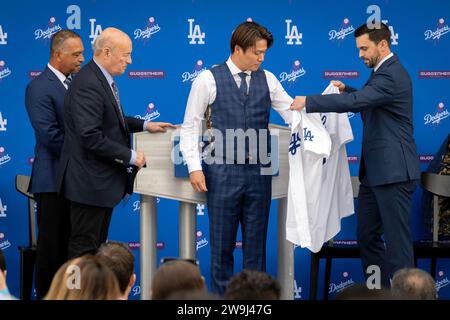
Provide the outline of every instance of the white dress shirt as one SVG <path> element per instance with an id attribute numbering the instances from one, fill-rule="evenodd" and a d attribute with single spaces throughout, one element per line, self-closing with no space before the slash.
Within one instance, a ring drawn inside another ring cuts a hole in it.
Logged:
<path id="1" fill-rule="evenodd" d="M 180 149 L 187 164 L 189 173 L 199 170 L 202 170 L 198 145 L 198 138 L 201 133 L 201 123 L 204 118 L 204 114 L 208 105 L 210 105 L 215 101 L 217 92 L 216 83 L 213 75 L 210 70 L 206 70 L 199 75 L 193 82 L 187 103 L 184 120 L 180 133 Z M 293 100 L 286 92 L 274 74 L 264 69 L 270 94 L 270 97 L 273 108 L 279 113 L 288 125 L 291 121 L 292 113 L 289 108 Z M 240 87 L 241 81 L 239 74 L 241 71 L 232 61 L 230 57 L 226 62 L 238 87 Z M 248 90 L 250 87 L 251 71 L 244 71 L 249 75 L 246 79 Z"/>
<path id="2" fill-rule="evenodd" d="M 49 62 L 47 65 L 50 70 L 54 73 L 61 82 L 66 89 L 68 89 L 68 87 L 66 83 L 64 83 L 67 77 L 58 70 L 52 66 L 51 66 Z"/>
<path id="3" fill-rule="evenodd" d="M 376 72 L 384 62 L 393 56 L 394 55 L 392 52 L 389 54 L 378 63 L 374 68 L 374 72 Z"/>

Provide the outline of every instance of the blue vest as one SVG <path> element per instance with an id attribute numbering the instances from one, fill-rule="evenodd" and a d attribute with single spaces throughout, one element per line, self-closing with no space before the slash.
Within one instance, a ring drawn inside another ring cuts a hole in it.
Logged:
<path id="1" fill-rule="evenodd" d="M 259 148 L 264 143 L 267 147 L 266 151 L 270 153 L 270 135 L 268 129 L 269 119 L 271 104 L 270 94 L 265 73 L 262 69 L 252 72 L 251 77 L 248 95 L 243 94 L 239 89 L 233 76 L 226 64 L 222 64 L 210 69 L 213 75 L 216 83 L 217 93 L 215 101 L 211 106 L 211 111 L 212 127 L 222 133 L 223 138 L 222 143 L 224 164 L 226 158 L 231 159 L 230 154 L 225 152 L 226 146 L 226 129 L 242 129 L 245 133 L 249 129 L 256 130 L 257 145 L 249 144 L 249 140 L 245 138 L 245 150 L 240 145 L 240 152 L 245 152 L 245 158 L 248 160 L 256 159 L 260 164 Z M 234 140 L 234 157 L 233 161 L 236 161 L 238 153 L 237 152 L 238 146 L 237 139 Z M 267 135 L 260 138 L 259 130 L 265 128 Z"/>

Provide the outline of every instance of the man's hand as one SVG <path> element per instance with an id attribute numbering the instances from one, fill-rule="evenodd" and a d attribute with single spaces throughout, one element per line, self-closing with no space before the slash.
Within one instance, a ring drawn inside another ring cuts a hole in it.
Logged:
<path id="1" fill-rule="evenodd" d="M 162 132 L 166 132 L 166 128 L 168 127 L 173 128 L 177 128 L 173 124 L 164 122 L 148 122 L 147 125 L 147 131 L 149 131 L 151 133 Z"/>
<path id="2" fill-rule="evenodd" d="M 334 86 L 338 87 L 338 88 L 340 92 L 341 93 L 345 91 L 345 84 L 340 81 L 334 80 L 331 81 L 331 82 Z"/>
<path id="3" fill-rule="evenodd" d="M 190 176 L 190 181 L 193 188 L 198 192 L 204 192 L 208 191 L 206 187 L 205 177 L 204 176 L 202 171 L 201 170 L 197 170 L 190 173 L 189 178 Z"/>
<path id="4" fill-rule="evenodd" d="M 143 167 L 146 163 L 145 153 L 144 155 L 144 153 L 140 151 L 136 151 L 136 159 L 135 164 L 139 169 Z"/>
<path id="5" fill-rule="evenodd" d="M 290 110 L 296 110 L 300 111 L 304 108 L 305 108 L 306 101 L 306 97 L 304 96 L 296 96 L 293 102 L 290 107 Z"/>

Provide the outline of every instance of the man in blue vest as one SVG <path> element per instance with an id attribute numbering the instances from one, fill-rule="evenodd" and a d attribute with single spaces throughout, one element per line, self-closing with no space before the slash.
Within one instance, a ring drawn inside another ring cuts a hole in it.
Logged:
<path id="1" fill-rule="evenodd" d="M 212 290 L 216 293 L 223 294 L 230 278 L 233 274 L 234 252 L 239 223 L 241 223 L 243 250 L 243 268 L 265 272 L 266 238 L 271 198 L 271 173 L 265 172 L 266 157 L 270 152 L 270 141 L 268 133 L 269 116 L 271 105 L 288 123 L 290 118 L 289 108 L 293 100 L 286 92 L 273 74 L 260 68 L 267 50 L 273 43 L 272 34 L 264 27 L 254 22 L 246 22 L 239 25 L 232 34 L 230 45 L 231 55 L 226 62 L 201 73 L 193 83 L 187 104 L 184 121 L 181 130 L 180 148 L 189 170 L 191 183 L 196 192 L 206 192 L 210 225 Z M 198 140 L 201 123 L 205 118 L 205 111 L 208 128 L 214 133 L 211 146 L 213 162 L 208 160 L 203 172 L 198 145 Z M 235 139 L 242 142 L 235 144 Z"/>

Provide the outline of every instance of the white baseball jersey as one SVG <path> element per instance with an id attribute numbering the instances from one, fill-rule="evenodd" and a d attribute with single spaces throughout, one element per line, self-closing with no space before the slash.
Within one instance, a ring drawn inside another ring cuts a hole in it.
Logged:
<path id="1" fill-rule="evenodd" d="M 345 144 L 354 140 L 350 123 L 348 119 L 347 113 L 322 113 L 321 119 L 330 136 L 332 145 L 330 156 L 323 165 L 321 189 L 319 204 L 319 209 L 316 215 L 310 215 L 313 228 L 309 231 L 314 234 L 312 245 L 309 249 L 314 252 L 320 251 L 323 243 L 333 238 L 341 229 L 341 219 L 354 213 L 354 207 L 352 186 Z M 330 84 L 322 94 L 339 94 L 338 88 Z"/>
<path id="2" fill-rule="evenodd" d="M 328 158 L 331 147 L 331 141 L 328 133 L 321 122 L 319 114 L 308 114 L 303 110 L 302 112 L 294 111 L 292 116 L 291 131 L 291 139 L 289 147 L 289 182 L 287 212 L 286 231 L 287 240 L 303 247 L 311 246 L 314 235 L 310 233 L 311 227 L 309 212 L 314 208 L 318 209 L 321 184 L 316 181 L 321 181 L 323 158 Z"/>
<path id="3" fill-rule="evenodd" d="M 347 114 L 328 113 L 324 114 L 306 114 L 304 110 L 300 113 L 295 111 L 293 115 L 289 153 L 290 177 L 289 183 L 287 217 L 286 228 L 287 240 L 316 252 L 320 250 L 324 242 L 328 241 L 340 231 L 340 219 L 354 213 L 352 189 L 345 144 L 353 140 L 353 136 Z M 322 94 L 339 93 L 338 89 L 331 84 Z M 301 141 L 296 145 L 301 147 L 294 150 L 297 136 L 303 137 Z M 309 134 L 309 128 L 314 128 Z M 308 139 L 313 135 L 314 139 Z"/>

